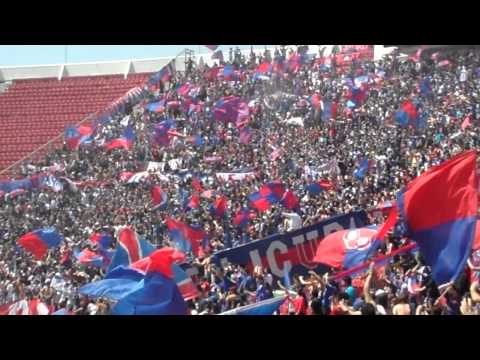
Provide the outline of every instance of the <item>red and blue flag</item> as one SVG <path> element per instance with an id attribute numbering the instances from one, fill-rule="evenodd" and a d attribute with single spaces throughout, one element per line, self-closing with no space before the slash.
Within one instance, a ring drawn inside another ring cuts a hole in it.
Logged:
<path id="1" fill-rule="evenodd" d="M 155 247 L 147 241 L 139 238 L 137 234 L 131 227 L 127 226 L 119 231 L 119 234 L 117 246 L 108 270 L 109 272 L 118 266 L 131 264 L 143 258 L 151 253 L 155 250 Z"/>
<path id="2" fill-rule="evenodd" d="M 319 180 L 321 181 L 314 182 L 306 186 L 306 190 L 312 195 L 318 195 L 323 191 L 327 191 L 335 188 L 334 184 L 327 180 Z"/>
<path id="3" fill-rule="evenodd" d="M 110 150 L 118 148 L 124 148 L 125 150 L 129 150 L 132 148 L 135 138 L 135 134 L 133 128 L 129 126 L 127 126 L 123 133 L 121 137 L 113 140 L 107 143 L 105 146 L 107 150 Z"/>
<path id="4" fill-rule="evenodd" d="M 103 232 L 100 233 L 96 232 L 98 233 L 93 233 L 90 237 L 90 242 L 97 245 L 101 248 L 104 249 L 108 249 L 113 244 L 114 240 L 114 239 L 109 233 Z"/>
<path id="5" fill-rule="evenodd" d="M 151 192 L 151 196 L 152 200 L 153 210 L 159 209 L 163 211 L 167 208 L 168 204 L 168 197 L 166 193 L 162 190 L 160 186 L 156 185 L 152 187 Z"/>
<path id="6" fill-rule="evenodd" d="M 376 226 L 369 226 L 352 230 L 340 230 L 326 236 L 320 243 L 317 248 L 316 253 L 313 259 L 314 262 L 324 264 L 339 269 L 349 269 L 364 263 L 368 258 L 378 247 L 381 243 L 375 238 L 378 232 Z"/>
<path id="7" fill-rule="evenodd" d="M 83 265 L 95 267 L 100 268 L 102 267 L 104 263 L 104 259 L 102 255 L 98 254 L 95 252 L 88 249 L 85 249 L 81 251 L 76 250 L 74 251 L 74 255 L 78 262 Z"/>
<path id="8" fill-rule="evenodd" d="M 63 240 L 63 236 L 58 233 L 55 228 L 43 228 L 28 233 L 24 235 L 18 240 L 18 244 L 31 254 L 38 260 L 43 259 L 49 249 L 59 246 Z"/>
<path id="9" fill-rule="evenodd" d="M 218 196 L 215 200 L 213 204 L 211 204 L 210 211 L 210 213 L 214 216 L 218 218 L 223 218 L 225 215 L 226 210 L 227 206 L 227 198 L 223 196 Z"/>
<path id="10" fill-rule="evenodd" d="M 166 218 L 166 224 L 170 234 L 171 239 L 174 241 L 176 248 L 186 253 L 191 252 L 196 256 L 200 255 L 200 250 L 201 242 L 207 237 L 205 233 L 201 228 L 194 226 L 190 226 L 180 221 L 178 221 L 172 218 Z"/>
<path id="11" fill-rule="evenodd" d="M 370 167 L 370 163 L 369 159 L 365 157 L 360 163 L 358 168 L 354 171 L 353 175 L 356 179 L 363 180 L 367 173 Z"/>
<path id="12" fill-rule="evenodd" d="M 91 138 L 93 133 L 93 129 L 89 126 L 82 125 L 77 127 L 70 127 L 65 130 L 65 135 L 64 135 L 67 146 L 70 150 L 77 150 L 81 144 L 91 141 Z"/>
<path id="13" fill-rule="evenodd" d="M 400 214 L 409 235 L 418 245 L 419 250 L 426 262 L 432 269 L 432 276 L 437 285 L 441 285 L 457 279 L 464 269 L 474 241 L 476 229 L 477 215 L 477 190 L 478 182 L 476 172 L 476 152 L 473 150 L 462 153 L 443 163 L 433 167 L 412 181 L 399 193 L 397 202 Z"/>
<path id="14" fill-rule="evenodd" d="M 337 114 L 337 103 L 332 101 L 321 101 L 321 106 L 322 112 L 321 117 L 322 121 L 327 121 L 331 119 L 335 119 Z"/>
<path id="15" fill-rule="evenodd" d="M 131 264 L 127 267 L 123 265 L 116 268 L 112 271 L 102 280 L 88 284 L 80 288 L 79 292 L 92 298 L 105 297 L 118 302 L 112 310 L 113 315 L 188 315 L 188 310 L 185 301 L 177 285 L 172 267 L 175 262 L 184 260 L 184 255 L 171 248 L 163 248 L 151 253 L 148 257 Z"/>

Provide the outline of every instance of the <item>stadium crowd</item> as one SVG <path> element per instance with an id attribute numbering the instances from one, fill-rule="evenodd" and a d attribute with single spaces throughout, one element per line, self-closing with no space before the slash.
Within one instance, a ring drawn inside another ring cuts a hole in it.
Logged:
<path id="1" fill-rule="evenodd" d="M 200 224 L 208 235 L 208 242 L 199 256 L 190 256 L 191 265 L 198 271 L 193 279 L 200 296 L 187 302 L 192 314 L 218 314 L 237 307 L 267 299 L 287 291 L 292 297 L 279 310 L 280 314 L 365 315 L 413 315 L 480 314 L 480 292 L 478 286 L 479 254 L 473 254 L 463 276 L 445 289 L 438 290 L 420 254 L 403 254 L 381 271 L 371 267 L 367 273 L 356 278 L 331 279 L 332 271 L 293 277 L 292 288 L 286 291 L 284 281 L 275 279 L 269 269 L 256 267 L 253 272 L 235 264 L 220 268 L 210 261 L 212 254 L 227 247 L 261 239 L 268 235 L 290 231 L 332 216 L 362 209 L 374 209 L 395 198 L 401 187 L 429 168 L 463 151 L 480 146 L 480 136 L 477 123 L 480 117 L 480 54 L 472 51 L 434 56 L 423 54 L 417 59 L 401 59 L 396 51 L 376 62 L 364 59 L 341 67 L 333 61 L 328 67 L 322 65 L 323 54 L 307 57 L 296 71 L 274 72 L 268 77 L 256 76 L 256 68 L 266 60 L 278 63 L 289 58 L 294 50 L 281 47 L 272 54 L 243 56 L 238 50 L 230 51 L 229 58 L 218 65 L 234 65 L 236 81 L 228 81 L 217 74 L 212 79 L 212 67 L 188 61 L 185 73 L 175 72 L 168 83 L 161 82 L 157 88 L 146 87 L 147 98 L 139 104 L 129 104 L 95 132 L 93 142 L 72 151 L 66 146 L 48 153 L 42 161 L 23 164 L 18 177 L 32 176 L 52 167 L 56 178 L 67 178 L 62 191 L 39 189 L 0 197 L 0 306 L 24 299 L 39 299 L 53 312 L 63 308 L 75 315 L 109 314 L 112 304 L 105 299 L 92 300 L 77 293 L 80 286 L 104 278 L 105 269 L 82 265 L 73 257 L 74 248 L 98 250 L 89 240 L 91 233 L 105 231 L 115 237 L 123 226 L 131 225 L 140 237 L 159 247 L 173 245 L 165 222 L 168 216 L 190 224 Z M 241 209 L 249 207 L 248 196 L 265 183 L 278 179 L 300 199 L 299 209 L 293 212 L 276 203 L 266 212 L 254 212 L 246 229 L 235 226 L 231 220 Z M 50 249 L 45 260 L 38 261 L 16 243 L 28 231 L 54 226 L 66 239 L 59 248 Z M 215 120 L 212 115 L 215 102 L 225 96 L 238 96 L 249 105 L 248 126 L 251 132 L 241 141 L 241 130 L 235 124 Z M 420 100 L 425 127 L 402 127 L 394 120 L 394 114 L 403 102 L 410 99 Z M 351 86 L 348 79 L 370 74 L 365 99 L 355 107 L 348 107 L 346 98 Z M 130 150 L 119 148 L 107 151 L 102 144 L 119 137 L 128 125 L 135 131 L 135 140 Z M 175 125 L 166 145 L 159 144 L 152 135 L 156 126 L 165 119 L 172 119 Z M 188 83 L 203 106 L 195 112 L 184 106 L 185 97 L 174 90 Z M 387 252 L 407 243 L 401 228 L 395 228 L 378 252 Z M 169 198 L 166 208 L 152 211 L 151 188 L 153 184 L 159 185 Z M 326 179 L 336 186 L 313 197 L 304 188 L 313 179 Z M 209 210 L 216 193 L 228 199 L 225 219 L 219 219 Z M 322 118 L 323 111 L 310 100 L 317 95 L 325 102 L 337 103 L 334 118 Z M 122 174 L 146 171 L 148 163 L 160 166 L 161 171 L 152 170 L 139 182 L 127 182 Z M 200 179 L 199 206 L 186 210 L 184 200 L 196 194 L 193 179 Z M 255 175 L 239 181 L 219 178 L 215 174 L 251 172 Z M 353 173 L 366 156 L 371 164 L 363 179 L 354 178 Z M 149 111 L 147 104 L 159 101 L 168 92 L 169 104 L 161 111 Z M 428 76 L 431 89 L 423 94 L 420 83 Z M 200 137 L 202 142 L 188 141 L 190 135 Z M 384 220 L 371 217 L 373 223 Z"/>

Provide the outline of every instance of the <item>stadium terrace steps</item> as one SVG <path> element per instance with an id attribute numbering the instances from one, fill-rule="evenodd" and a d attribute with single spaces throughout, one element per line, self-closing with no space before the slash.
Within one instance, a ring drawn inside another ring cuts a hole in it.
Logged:
<path id="1" fill-rule="evenodd" d="M 102 110 L 112 102 L 123 95 L 129 90 L 144 83 L 147 79 L 150 73 L 132 74 L 126 79 L 120 75 L 71 77 L 60 80 L 55 78 L 16 80 L 3 92 L 0 91 L 0 125 L 2 129 L 0 140 L 0 171 L 33 152 L 41 146 L 47 143 L 63 132 L 66 126 L 75 124 L 94 112 Z M 61 145 L 64 139 L 59 139 L 54 145 Z M 38 155 L 43 155 L 47 149 L 43 149 Z M 5 178 L 7 174 L 2 174 L 0 178 Z"/>

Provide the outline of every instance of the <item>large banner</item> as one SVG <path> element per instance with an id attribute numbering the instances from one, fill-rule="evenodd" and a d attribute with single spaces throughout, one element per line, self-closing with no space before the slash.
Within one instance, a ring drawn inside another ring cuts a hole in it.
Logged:
<path id="1" fill-rule="evenodd" d="M 251 269 L 258 265 L 269 268 L 274 276 L 280 278 L 284 276 L 284 268 L 287 268 L 290 274 L 295 274 L 304 275 L 310 270 L 321 271 L 322 267 L 310 261 L 314 256 L 319 242 L 327 235 L 335 231 L 347 229 L 354 229 L 368 225 L 368 217 L 366 211 L 361 211 L 332 217 L 312 225 L 284 234 L 278 234 L 234 248 L 221 251 L 215 254 L 212 259 L 214 263 L 221 266 L 228 262 L 246 266 Z"/>

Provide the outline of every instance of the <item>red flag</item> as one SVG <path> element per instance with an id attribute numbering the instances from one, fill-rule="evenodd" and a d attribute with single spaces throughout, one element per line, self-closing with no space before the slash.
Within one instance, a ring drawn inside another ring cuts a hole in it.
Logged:
<path id="1" fill-rule="evenodd" d="M 197 178 L 193 178 L 192 181 L 192 186 L 195 191 L 199 193 L 203 192 L 203 188 L 202 188 L 200 180 Z"/>

